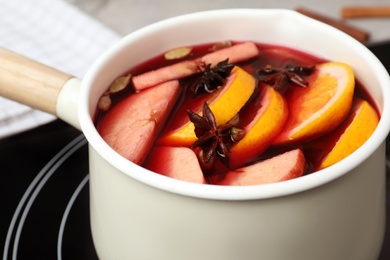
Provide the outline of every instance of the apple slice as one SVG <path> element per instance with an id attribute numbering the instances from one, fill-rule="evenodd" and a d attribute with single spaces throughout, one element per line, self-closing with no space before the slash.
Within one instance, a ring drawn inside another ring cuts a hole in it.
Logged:
<path id="1" fill-rule="evenodd" d="M 189 148 L 183 147 L 178 147 L 158 146 L 153 148 L 144 166 L 148 169 L 155 172 L 166 176 L 185 181 L 205 184 L 206 182 L 203 173 L 199 164 L 198 159 L 195 153 Z"/>
<path id="2" fill-rule="evenodd" d="M 132 79 L 133 84 L 136 91 L 142 90 L 170 80 L 183 78 L 199 72 L 199 67 L 203 64 L 212 64 L 212 68 L 219 62 L 229 58 L 229 63 L 231 64 L 247 60 L 258 55 L 259 51 L 256 45 L 252 42 L 244 42 L 209 53 L 200 58 L 196 59 L 182 61 L 177 63 L 144 73 L 139 75 L 135 75 Z"/>
<path id="3" fill-rule="evenodd" d="M 299 177 L 303 175 L 306 169 L 306 161 L 303 152 L 299 149 L 296 149 L 277 155 L 269 159 L 255 163 L 255 164 L 231 171 L 227 173 L 224 179 L 217 183 L 220 185 L 234 185 L 238 186 L 263 184 L 279 182 Z"/>
<path id="4" fill-rule="evenodd" d="M 267 85 L 261 85 L 262 89 L 259 95 L 261 99 L 258 101 L 253 103 L 249 110 L 257 110 L 257 113 L 253 117 L 251 121 L 243 124 L 243 128 L 246 132 L 245 137 L 231 147 L 230 152 L 230 164 L 233 169 L 240 167 L 247 163 L 250 160 L 258 156 L 263 152 L 271 145 L 273 141 L 283 129 L 288 116 L 288 106 L 283 96 L 273 88 Z M 245 111 L 240 112 L 245 115 Z"/>
<path id="5" fill-rule="evenodd" d="M 141 92 L 130 95 L 115 106 L 103 117 L 98 125 L 98 131 L 104 140 L 115 150 L 120 154 L 134 163 L 141 164 L 144 159 L 151 148 L 153 142 L 157 136 L 168 115 L 175 103 L 179 93 L 180 87 L 179 82 L 176 80 L 167 82 Z"/>

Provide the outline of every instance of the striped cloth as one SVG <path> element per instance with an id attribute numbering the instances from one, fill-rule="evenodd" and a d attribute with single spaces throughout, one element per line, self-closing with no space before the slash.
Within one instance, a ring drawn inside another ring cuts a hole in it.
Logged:
<path id="1" fill-rule="evenodd" d="M 61 0 L 38 0 L 34 1 L 22 0 L 0 0 L 0 47 L 6 48 L 77 77 L 81 78 L 96 58 L 107 48 L 120 38 L 118 34 L 97 21 L 68 2 Z M 50 122 L 56 118 L 53 116 L 7 99 L 0 97 L 0 139 L 38 126 Z"/>

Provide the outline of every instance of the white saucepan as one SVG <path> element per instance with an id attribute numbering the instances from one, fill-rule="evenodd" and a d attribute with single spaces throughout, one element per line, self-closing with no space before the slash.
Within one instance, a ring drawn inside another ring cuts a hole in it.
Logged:
<path id="1" fill-rule="evenodd" d="M 289 10 L 231 9 L 190 14 L 162 21 L 139 30 L 125 37 L 102 55 L 93 65 L 82 81 L 4 50 L 0 50 L 0 94 L 7 97 L 53 114 L 82 130 L 89 142 L 91 224 L 94 243 L 100 259 L 169 259 L 222 260 L 251 259 L 282 260 L 291 259 L 358 260 L 377 259 L 382 244 L 385 224 L 385 140 L 390 128 L 390 80 L 387 71 L 374 55 L 364 46 L 349 36 L 329 26 Z M 357 78 L 366 88 L 381 113 L 381 120 L 376 130 L 368 141 L 349 157 L 330 167 L 303 177 L 278 183 L 243 187 L 234 187 L 194 184 L 173 179 L 151 172 L 123 158 L 104 142 L 95 129 L 93 117 L 99 98 L 113 80 L 140 62 L 178 46 L 192 45 L 226 40 L 249 41 L 284 45 L 332 60 L 342 61 L 351 65 Z"/>

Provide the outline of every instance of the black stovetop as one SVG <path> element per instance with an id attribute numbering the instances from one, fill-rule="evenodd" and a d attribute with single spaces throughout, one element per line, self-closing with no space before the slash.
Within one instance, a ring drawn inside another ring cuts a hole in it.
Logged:
<path id="1" fill-rule="evenodd" d="M 98 259 L 92 241 L 89 218 L 88 158 L 86 141 L 81 132 L 57 119 L 56 121 L 29 131 L 0 140 L 0 161 L 1 165 L 0 200 L 1 209 L 0 214 L 0 245 L 2 245 L 2 260 L 15 259 L 50 259 L 93 260 Z M 370 47 L 390 72 L 390 42 Z M 380 259 L 390 259 L 390 225 L 388 225 Z M 390 168 L 388 168 L 387 189 L 387 223 L 390 223 Z M 390 145 L 388 145 L 388 157 L 390 160 Z"/>

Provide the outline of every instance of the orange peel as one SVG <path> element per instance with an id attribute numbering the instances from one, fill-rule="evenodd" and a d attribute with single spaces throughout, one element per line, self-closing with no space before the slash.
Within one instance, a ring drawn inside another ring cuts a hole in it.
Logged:
<path id="1" fill-rule="evenodd" d="M 328 62 L 317 65 L 314 73 L 306 79 L 309 84 L 307 88 L 295 87 L 288 99 L 290 116 L 283 131 L 277 138 L 274 143 L 275 145 L 297 143 L 303 141 L 311 140 L 336 128 L 345 118 L 351 109 L 355 84 L 354 74 L 352 69 L 349 65 L 339 62 Z"/>
<path id="2" fill-rule="evenodd" d="M 348 156 L 358 149 L 363 143 L 365 143 L 375 130 L 379 122 L 379 116 L 376 110 L 365 100 L 358 98 L 355 102 L 351 113 L 345 122 L 344 122 L 332 133 L 325 139 L 321 140 L 323 143 L 328 142 L 334 144 L 333 148 L 323 157 L 318 167 L 319 170 L 330 166 L 340 161 Z"/>
<path id="3" fill-rule="evenodd" d="M 243 128 L 246 132 L 245 136 L 238 142 L 231 147 L 230 151 L 231 165 L 233 169 L 241 166 L 248 161 L 259 155 L 269 147 L 276 136 L 281 132 L 289 114 L 287 104 L 283 96 L 271 86 L 267 85 L 263 85 L 262 91 L 260 94 L 262 98 L 261 98 L 258 111 L 252 120 Z"/>

